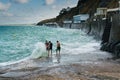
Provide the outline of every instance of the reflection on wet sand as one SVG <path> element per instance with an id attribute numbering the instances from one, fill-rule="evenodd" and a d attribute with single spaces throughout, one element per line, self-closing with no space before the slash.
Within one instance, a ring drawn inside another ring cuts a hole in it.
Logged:
<path id="1" fill-rule="evenodd" d="M 50 57 L 47 58 L 47 62 L 52 63 L 60 63 L 61 57 L 61 55 L 59 54 L 55 54 L 54 56 Z"/>
<path id="2" fill-rule="evenodd" d="M 57 62 L 58 63 L 60 63 L 61 55 L 60 54 L 56 54 Z"/>
<path id="3" fill-rule="evenodd" d="M 53 58 L 52 57 L 48 57 L 48 62 L 53 62 Z"/>

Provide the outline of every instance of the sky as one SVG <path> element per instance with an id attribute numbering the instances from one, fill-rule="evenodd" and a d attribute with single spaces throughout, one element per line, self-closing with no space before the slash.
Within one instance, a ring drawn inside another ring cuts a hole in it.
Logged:
<path id="1" fill-rule="evenodd" d="M 36 23 L 42 20 L 56 17 L 59 13 L 62 8 L 73 7 L 75 7 L 77 4 L 78 0 L 0 0 L 0 25 L 7 24 L 29 24 Z"/>

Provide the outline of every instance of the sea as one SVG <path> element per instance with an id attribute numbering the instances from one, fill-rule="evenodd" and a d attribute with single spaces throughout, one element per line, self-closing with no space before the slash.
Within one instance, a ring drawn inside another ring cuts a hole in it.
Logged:
<path id="1" fill-rule="evenodd" d="M 47 53 L 45 47 L 45 41 L 47 40 L 52 42 L 53 44 L 53 55 L 49 57 L 53 58 L 52 59 L 51 61 L 48 61 L 53 64 L 69 63 L 82 62 L 89 62 L 94 61 L 107 59 L 112 57 L 111 54 L 106 52 L 100 51 L 100 44 L 101 42 L 94 39 L 93 36 L 90 36 L 88 35 L 83 31 L 79 29 L 68 29 L 57 27 L 59 28 L 54 28 L 45 26 L 25 25 L 16 25 L 7 26 L 3 25 L 5 26 L 0 26 L 0 66 L 3 66 L 12 64 L 26 61 L 29 62 L 30 60 L 44 58 L 46 59 L 48 58 Z M 61 50 L 60 55 L 61 56 L 57 57 L 56 52 L 56 41 L 59 41 L 61 45 Z M 43 63 L 47 63 L 46 61 Z"/>

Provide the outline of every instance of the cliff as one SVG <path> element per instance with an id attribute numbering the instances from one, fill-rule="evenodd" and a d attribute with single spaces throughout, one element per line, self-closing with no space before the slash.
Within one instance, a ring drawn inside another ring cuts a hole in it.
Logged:
<path id="1" fill-rule="evenodd" d="M 41 25 L 45 23 L 53 22 L 57 22 L 60 26 L 62 26 L 62 22 L 65 20 L 72 20 L 73 16 L 75 15 L 82 14 L 86 13 L 91 15 L 91 16 L 95 13 L 97 8 L 99 7 L 103 7 L 112 8 L 118 7 L 118 0 L 79 0 L 77 5 L 69 10 L 67 12 L 67 8 L 66 10 L 65 8 L 61 10 L 58 16 L 55 17 L 57 18 L 48 19 L 40 21 L 37 25 Z"/>

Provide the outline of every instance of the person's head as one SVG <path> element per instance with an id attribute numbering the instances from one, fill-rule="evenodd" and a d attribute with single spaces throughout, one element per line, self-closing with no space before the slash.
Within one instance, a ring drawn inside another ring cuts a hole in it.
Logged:
<path id="1" fill-rule="evenodd" d="M 51 43 L 51 41 L 48 42 Z"/>
<path id="2" fill-rule="evenodd" d="M 59 42 L 58 40 L 57 43 Z"/>
<path id="3" fill-rule="evenodd" d="M 46 42 L 48 42 L 47 39 Z"/>

